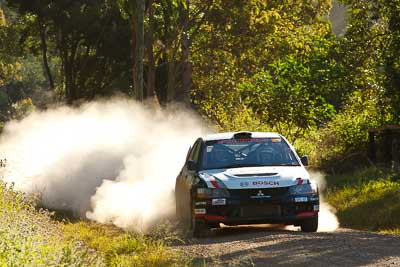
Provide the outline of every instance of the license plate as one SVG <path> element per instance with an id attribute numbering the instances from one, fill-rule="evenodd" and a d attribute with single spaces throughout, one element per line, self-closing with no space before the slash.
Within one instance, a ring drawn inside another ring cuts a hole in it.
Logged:
<path id="1" fill-rule="evenodd" d="M 212 205 L 226 205 L 226 199 L 212 199 Z"/>
<path id="2" fill-rule="evenodd" d="M 308 202 L 308 198 L 306 197 L 295 197 L 295 202 Z"/>
<path id="3" fill-rule="evenodd" d="M 241 217 L 255 217 L 274 216 L 279 216 L 280 214 L 280 206 L 276 205 L 263 205 L 259 206 L 250 206 L 241 208 Z"/>

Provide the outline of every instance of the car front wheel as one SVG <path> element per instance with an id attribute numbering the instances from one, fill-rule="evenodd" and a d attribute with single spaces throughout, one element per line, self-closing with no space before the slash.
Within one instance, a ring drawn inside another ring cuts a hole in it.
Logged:
<path id="1" fill-rule="evenodd" d="M 193 216 L 192 227 L 192 233 L 193 237 L 198 237 L 196 238 L 202 237 L 206 237 L 210 235 L 211 233 L 211 229 L 210 225 L 209 225 L 203 221 L 195 218 Z"/>
<path id="2" fill-rule="evenodd" d="M 304 220 L 300 225 L 302 232 L 316 232 L 318 228 L 318 216 L 315 216 L 315 217 L 308 219 Z"/>

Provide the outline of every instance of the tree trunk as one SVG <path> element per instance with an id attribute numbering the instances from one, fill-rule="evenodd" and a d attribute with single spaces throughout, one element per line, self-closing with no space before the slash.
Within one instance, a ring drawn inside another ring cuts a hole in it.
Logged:
<path id="1" fill-rule="evenodd" d="M 176 84 L 175 69 L 175 62 L 172 60 L 168 62 L 168 63 L 167 88 L 167 95 L 166 93 L 167 98 L 166 101 L 169 102 L 173 101 L 175 98 L 175 88 Z"/>
<path id="2" fill-rule="evenodd" d="M 75 58 L 76 53 L 78 45 L 76 42 L 72 47 L 68 47 L 67 43 L 65 39 L 65 32 L 60 32 L 61 36 L 60 45 L 59 49 L 62 56 L 62 68 L 64 72 L 64 77 L 65 89 L 67 104 L 72 105 L 79 97 L 79 93 L 78 86 L 76 81 Z"/>
<path id="3" fill-rule="evenodd" d="M 67 49 L 66 46 L 65 35 L 63 31 L 61 29 L 60 33 L 60 37 L 59 41 L 58 48 L 60 52 L 62 65 L 62 73 L 63 81 L 62 83 L 64 87 L 65 91 L 65 96 L 67 103 L 68 104 L 72 104 L 72 100 L 70 88 L 71 88 L 70 68 Z"/>
<path id="4" fill-rule="evenodd" d="M 136 99 L 141 102 L 143 101 L 143 66 L 144 44 L 144 22 L 145 4 L 145 0 L 136 0 L 136 38 L 135 61 L 135 81 Z"/>
<path id="5" fill-rule="evenodd" d="M 191 77 L 192 76 L 190 60 L 190 50 L 189 27 L 189 10 L 190 0 L 186 0 L 186 7 L 181 6 L 181 18 L 183 26 L 182 39 L 181 37 L 182 55 L 182 90 L 183 94 L 182 99 L 184 103 L 189 104 L 190 102 Z"/>
<path id="6" fill-rule="evenodd" d="M 132 73 L 132 91 L 135 98 L 136 98 L 136 87 L 135 87 L 137 83 L 136 80 L 136 74 L 135 76 L 136 70 L 135 64 L 136 56 L 136 51 L 135 53 L 136 47 L 136 25 L 134 16 L 131 16 L 130 20 L 131 24 L 131 55 Z"/>
<path id="7" fill-rule="evenodd" d="M 43 64 L 46 75 L 48 79 L 49 85 L 52 90 L 55 88 L 54 83 L 54 82 L 48 63 L 47 56 L 47 52 L 46 33 L 46 28 L 42 21 L 41 17 L 38 17 L 38 24 L 41 42 L 42 56 L 43 60 Z"/>
<path id="8" fill-rule="evenodd" d="M 154 9 L 153 4 L 154 0 L 149 0 L 149 19 L 148 42 L 147 48 L 148 60 L 148 64 L 147 85 L 147 97 L 153 99 L 156 103 L 157 101 L 158 103 L 157 98 L 155 91 L 155 64 L 154 60 L 153 41 L 153 37 Z"/>

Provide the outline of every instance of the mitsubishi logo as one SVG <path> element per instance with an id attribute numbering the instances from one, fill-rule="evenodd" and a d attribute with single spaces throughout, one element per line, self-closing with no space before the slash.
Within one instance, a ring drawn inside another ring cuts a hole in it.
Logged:
<path id="1" fill-rule="evenodd" d="M 267 198 L 271 198 L 271 197 L 270 195 L 266 195 L 261 191 L 263 190 L 259 190 L 257 194 L 258 195 L 252 196 L 250 196 L 250 198 L 257 199 Z"/>

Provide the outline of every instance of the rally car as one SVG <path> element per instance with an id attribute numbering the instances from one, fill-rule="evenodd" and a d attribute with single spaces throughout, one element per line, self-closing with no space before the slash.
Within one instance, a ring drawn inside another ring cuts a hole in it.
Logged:
<path id="1" fill-rule="evenodd" d="M 221 223 L 226 225 L 257 224 L 265 223 L 272 224 L 282 224 L 300 226 L 303 232 L 316 232 L 318 227 L 319 195 L 317 184 L 313 182 L 304 166 L 309 165 L 307 156 L 299 157 L 290 143 L 281 134 L 266 132 L 230 132 L 209 135 L 205 137 L 198 138 L 189 150 L 185 163 L 176 180 L 175 191 L 177 219 L 190 229 L 193 235 L 198 237 L 207 235 L 210 229 L 219 227 Z"/>

